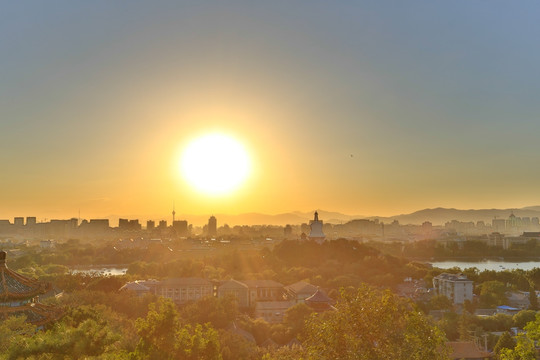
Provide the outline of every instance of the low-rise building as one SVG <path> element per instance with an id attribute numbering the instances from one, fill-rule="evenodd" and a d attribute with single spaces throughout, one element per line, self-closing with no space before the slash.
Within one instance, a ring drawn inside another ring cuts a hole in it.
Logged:
<path id="1" fill-rule="evenodd" d="M 250 306 L 249 287 L 245 284 L 239 281 L 231 279 L 220 283 L 217 290 L 217 294 L 218 298 L 222 298 L 228 296 L 233 296 L 237 300 L 239 308 L 246 308 Z"/>
<path id="2" fill-rule="evenodd" d="M 48 239 L 50 240 L 44 240 L 40 241 L 40 248 L 43 249 L 51 249 L 55 247 L 55 242 L 56 241 Z"/>
<path id="3" fill-rule="evenodd" d="M 124 292 L 131 292 L 135 293 L 139 297 L 145 296 L 147 294 L 155 294 L 157 285 L 160 283 L 156 280 L 138 280 L 127 283 L 120 288 L 119 291 Z"/>
<path id="4" fill-rule="evenodd" d="M 241 281 L 248 286 L 249 290 L 249 304 L 252 305 L 260 301 L 276 301 L 283 300 L 284 289 L 283 285 L 273 280 L 245 280 Z"/>
<path id="5" fill-rule="evenodd" d="M 317 286 L 308 283 L 304 281 L 300 281 L 293 284 L 289 285 L 284 288 L 287 296 L 289 299 L 293 300 L 297 303 L 304 302 L 305 299 L 313 295 L 318 290 Z"/>
<path id="6" fill-rule="evenodd" d="M 213 296 L 213 284 L 208 280 L 200 278 L 170 278 L 159 282 L 156 286 L 156 295 L 171 299 L 176 303 L 184 303 L 190 301 L 194 301 L 209 296 Z"/>
<path id="7" fill-rule="evenodd" d="M 455 274 L 443 273 L 433 278 L 433 286 L 437 294 L 446 296 L 451 300 L 453 304 L 463 304 L 466 300 L 473 301 L 473 281 L 468 279 L 465 274 Z"/>
<path id="8" fill-rule="evenodd" d="M 457 341 L 459 342 L 447 342 L 447 344 L 450 348 L 450 358 L 453 359 L 481 360 L 493 358 L 494 354 L 485 349 L 481 349 L 477 343 L 471 341 L 465 342 Z"/>
<path id="9" fill-rule="evenodd" d="M 508 300 L 508 302 L 509 306 L 521 309 L 527 309 L 530 305 L 529 292 L 521 291 L 510 291 L 505 294 Z"/>
<path id="10" fill-rule="evenodd" d="M 517 314 L 521 310 L 517 308 L 505 305 L 500 305 L 502 306 L 497 306 L 496 313 L 500 313 L 509 315 L 513 315 Z"/>
<path id="11" fill-rule="evenodd" d="M 291 307 L 295 305 L 295 301 L 291 300 L 285 300 L 283 301 L 260 301 L 255 304 L 255 317 L 264 319 L 267 323 L 279 323 L 283 322 L 286 311 Z"/>

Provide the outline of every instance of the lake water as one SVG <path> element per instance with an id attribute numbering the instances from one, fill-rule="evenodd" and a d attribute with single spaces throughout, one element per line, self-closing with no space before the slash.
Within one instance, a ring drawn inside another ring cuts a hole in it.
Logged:
<path id="1" fill-rule="evenodd" d="M 85 268 L 71 269 L 72 273 L 77 274 L 75 273 L 91 274 L 95 275 L 112 276 L 117 276 L 126 274 L 127 268 L 104 267 L 102 268 Z"/>
<path id="2" fill-rule="evenodd" d="M 515 262 L 499 261 L 485 260 L 487 261 L 475 262 L 453 261 L 430 262 L 432 265 L 439 268 L 446 269 L 454 267 L 458 267 L 462 269 L 462 270 L 466 268 L 475 267 L 479 269 L 479 271 L 488 270 L 502 271 L 507 270 L 519 269 L 526 270 L 530 270 L 536 267 L 540 268 L 540 262 L 536 261 L 524 262 Z"/>

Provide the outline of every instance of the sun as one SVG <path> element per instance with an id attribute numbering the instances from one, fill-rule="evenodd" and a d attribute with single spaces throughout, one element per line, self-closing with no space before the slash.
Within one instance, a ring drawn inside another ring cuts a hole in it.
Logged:
<path id="1" fill-rule="evenodd" d="M 212 133 L 200 137 L 190 142 L 182 153 L 180 170 L 182 175 L 187 181 L 191 185 L 200 192 L 210 195 L 222 195 L 230 193 L 238 188 L 247 178 L 250 172 L 250 161 L 248 153 L 242 144 L 231 136 L 219 133 Z"/>

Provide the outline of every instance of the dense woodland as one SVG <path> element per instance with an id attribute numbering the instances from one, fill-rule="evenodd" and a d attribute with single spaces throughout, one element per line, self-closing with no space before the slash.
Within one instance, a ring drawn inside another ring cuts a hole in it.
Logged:
<path id="1" fill-rule="evenodd" d="M 540 329 L 540 320 L 535 320 L 537 304 L 531 301 L 532 309 L 513 316 L 503 314 L 482 318 L 471 315 L 476 308 L 490 308 L 505 303 L 507 289 L 523 290 L 538 289 L 540 284 L 540 268 L 529 271 L 480 272 L 476 269 L 450 269 L 445 272 L 464 272 L 475 284 L 476 301 L 465 305 L 466 311 L 459 315 L 452 311 L 452 306 L 446 297 L 436 296 L 425 302 L 416 302 L 396 296 L 392 291 L 406 278 L 423 279 L 430 285 L 432 278 L 444 271 L 385 252 L 384 246 L 379 248 L 342 239 L 323 243 L 288 241 L 260 250 L 243 250 L 232 247 L 207 252 L 204 256 L 186 251 L 172 251 L 167 247 L 154 247 L 146 250 L 130 249 L 111 252 L 111 244 L 93 245 L 70 241 L 50 250 L 28 248 L 23 256 L 8 259 L 8 267 L 23 274 L 51 282 L 66 293 L 55 301 L 66 313 L 59 322 L 44 331 L 37 331 L 15 318 L 0 324 L 0 352 L 6 359 L 58 359 L 71 358 L 130 359 L 310 359 L 359 358 L 351 354 L 363 354 L 360 358 L 395 359 L 446 359 L 445 340 L 470 339 L 492 331 L 506 332 L 515 327 L 535 326 Z M 117 291 L 125 282 L 140 279 L 192 276 L 213 279 L 272 279 L 286 285 L 303 279 L 323 288 L 337 301 L 336 308 L 340 311 L 317 314 L 303 303 L 289 309 L 283 324 L 269 324 L 260 319 L 254 320 L 237 308 L 234 299 L 207 298 L 179 307 L 168 301 L 151 296 L 140 298 Z M 74 264 L 126 264 L 128 270 L 124 276 L 106 276 L 70 272 L 68 267 Z M 523 350 L 526 338 L 513 351 L 514 343 L 504 344 L 506 337 L 489 336 L 489 346 L 504 356 L 514 356 L 514 352 Z M 448 310 L 438 322 L 427 316 L 430 310 Z M 344 337 L 351 332 L 359 336 Z M 527 336 L 536 336 L 533 330 Z"/>

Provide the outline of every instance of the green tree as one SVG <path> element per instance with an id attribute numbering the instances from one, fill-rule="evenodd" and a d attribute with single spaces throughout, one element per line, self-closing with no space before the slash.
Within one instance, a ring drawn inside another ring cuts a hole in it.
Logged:
<path id="1" fill-rule="evenodd" d="M 451 300 L 447 297 L 444 295 L 437 295 L 432 297 L 429 301 L 429 306 L 431 309 L 438 310 L 442 310 L 451 309 L 453 305 Z"/>
<path id="2" fill-rule="evenodd" d="M 308 358 L 306 352 L 303 348 L 299 346 L 294 346 L 290 347 L 284 346 L 286 347 L 280 347 L 276 349 L 269 349 L 266 354 L 263 355 L 262 360 L 307 360 Z"/>
<path id="3" fill-rule="evenodd" d="M 501 282 L 496 280 L 486 281 L 480 285 L 480 304 L 484 307 L 493 308 L 499 305 L 503 305 L 507 302 L 507 298 L 505 294 L 506 290 L 505 284 Z"/>
<path id="4" fill-rule="evenodd" d="M 531 322 L 535 320 L 536 311 L 532 310 L 522 310 L 513 316 L 512 321 L 513 319 L 513 325 L 521 329 L 523 329 L 527 324 L 527 323 Z"/>
<path id="5" fill-rule="evenodd" d="M 304 329 L 305 322 L 313 311 L 310 307 L 303 303 L 299 303 L 288 309 L 285 313 L 284 319 L 284 323 L 291 329 L 291 336 L 295 337 L 302 333 Z"/>
<path id="6" fill-rule="evenodd" d="M 534 283 L 531 281 L 529 289 L 529 299 L 530 303 L 529 308 L 531 310 L 538 310 L 539 306 L 538 305 L 538 300 L 536 294 Z"/>
<path id="7" fill-rule="evenodd" d="M 219 330 L 220 337 L 221 351 L 222 356 L 224 360 L 254 360 L 258 359 L 257 354 L 257 347 L 255 343 L 246 339 L 242 336 L 233 332 L 224 330 Z"/>
<path id="8" fill-rule="evenodd" d="M 195 302 L 190 303 L 183 307 L 180 313 L 180 318 L 193 325 L 196 324 L 211 323 L 214 328 L 221 329 L 226 328 L 237 317 L 238 311 L 237 302 L 234 296 L 226 296 L 223 298 L 218 298 L 211 296 L 207 296 Z"/>
<path id="9" fill-rule="evenodd" d="M 146 318 L 137 319 L 136 324 L 137 331 L 140 337 L 140 341 L 133 356 L 138 359 L 157 359 L 155 360 L 174 359 L 198 360 L 201 359 L 222 359 L 220 351 L 219 337 L 217 331 L 213 329 L 209 323 L 204 325 L 198 324 L 194 326 L 189 324 L 181 326 L 178 312 L 175 305 L 171 300 L 162 298 L 155 303 L 150 304 L 148 313 Z"/>
<path id="10" fill-rule="evenodd" d="M 31 337 L 26 337 L 22 343 L 16 344 L 10 347 L 7 358 L 11 360 L 19 359 L 40 358 L 63 358 L 78 359 L 85 358 L 92 356 L 96 357 L 108 352 L 114 352 L 118 350 L 114 346 L 120 339 L 120 335 L 115 333 L 105 324 L 98 324 L 94 319 L 87 319 L 81 323 L 76 327 L 71 327 L 64 323 L 58 323 L 51 330 L 38 333 Z"/>
<path id="11" fill-rule="evenodd" d="M 518 335 L 516 345 L 514 349 L 502 349 L 499 356 L 501 360 L 536 360 L 536 350 L 534 345 L 535 341 L 540 340 L 540 313 L 537 313 L 534 321 L 530 322 L 524 327 L 525 333 L 520 334 Z"/>
<path id="12" fill-rule="evenodd" d="M 27 323 L 25 316 L 16 317 L 12 316 L 0 322 L 0 354 L 6 353 L 10 346 L 18 346 L 23 341 L 24 337 L 33 334 L 35 331 L 35 327 Z"/>
<path id="13" fill-rule="evenodd" d="M 529 337 L 524 334 L 519 334 L 516 345 L 514 349 L 502 348 L 498 356 L 500 360 L 536 360 L 536 350 L 533 342 Z"/>
<path id="14" fill-rule="evenodd" d="M 412 304 L 408 301 L 400 298 L 388 291 L 379 291 L 362 284 L 356 292 L 348 292 L 342 291 L 342 300 L 336 306 L 338 311 L 327 312 L 320 314 L 313 314 L 307 322 L 307 337 L 305 344 L 309 359 L 419 359 L 448 359 L 448 354 L 443 333 L 419 312 L 414 310 Z"/>
<path id="15" fill-rule="evenodd" d="M 499 338 L 493 350 L 496 355 L 499 356 L 503 350 L 504 349 L 508 349 L 512 350 L 516 347 L 516 342 L 512 335 L 508 332 L 504 332 Z"/>

